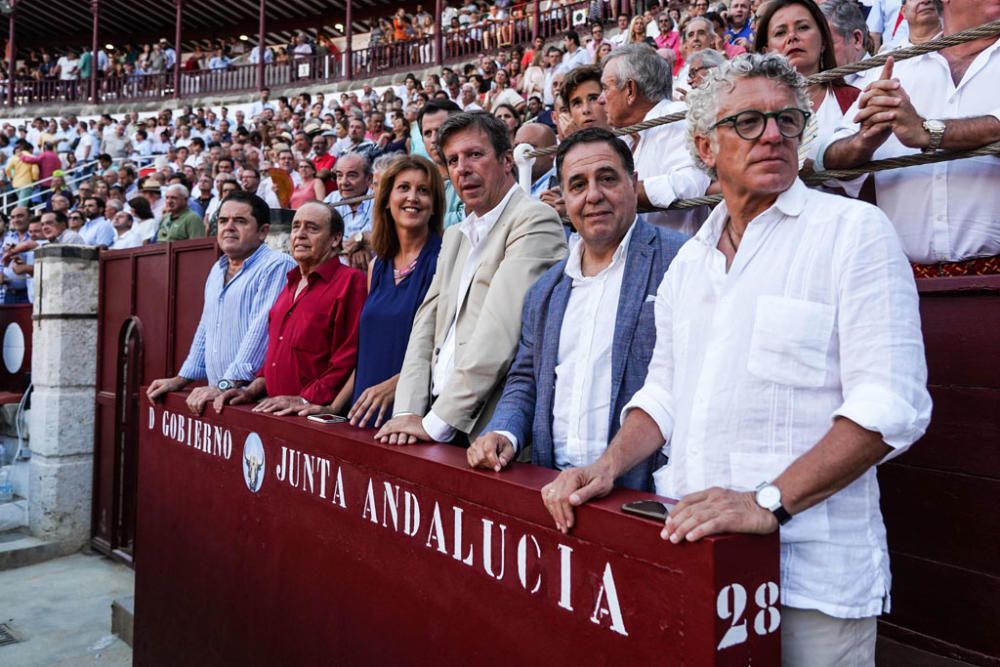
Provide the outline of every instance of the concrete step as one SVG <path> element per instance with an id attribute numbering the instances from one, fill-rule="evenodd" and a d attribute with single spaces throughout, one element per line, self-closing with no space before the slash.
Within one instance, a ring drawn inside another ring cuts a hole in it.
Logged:
<path id="1" fill-rule="evenodd" d="M 9 502 L 0 503 L 0 534 L 8 531 L 12 531 L 24 529 L 28 524 L 28 504 L 26 499 L 15 496 L 14 500 Z"/>
<path id="2" fill-rule="evenodd" d="M 0 533 L 0 571 L 31 565 L 55 558 L 67 555 L 79 550 L 79 544 L 56 541 L 43 540 L 30 535 L 23 529 L 15 529 Z"/>
<path id="3" fill-rule="evenodd" d="M 112 603 L 112 633 L 116 635 L 125 643 L 129 646 L 133 647 L 134 602 L 134 596 L 115 599 Z"/>

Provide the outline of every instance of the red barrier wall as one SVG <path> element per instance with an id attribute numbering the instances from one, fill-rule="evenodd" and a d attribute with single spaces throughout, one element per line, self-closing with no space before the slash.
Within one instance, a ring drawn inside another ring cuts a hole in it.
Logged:
<path id="1" fill-rule="evenodd" d="M 642 496 L 626 490 L 579 510 L 579 525 L 569 537 L 556 532 L 537 491 L 556 473 L 522 463 L 501 474 L 468 470 L 464 450 L 444 444 L 396 448 L 372 443 L 371 433 L 343 425 L 325 426 L 302 419 L 256 415 L 241 407 L 192 419 L 180 395 L 170 395 L 164 404 L 142 404 L 135 632 L 135 665 L 466 665 L 556 664 L 775 665 L 779 660 L 777 536 L 725 536 L 677 546 L 659 540 L 657 524 L 620 513 L 620 503 Z M 264 454 L 257 491 L 249 462 Z"/>
<path id="2" fill-rule="evenodd" d="M 31 358 L 33 323 L 32 318 L 33 308 L 31 304 L 21 305 L 0 305 L 0 337 L 3 341 L 3 358 L 0 358 L 0 392 L 17 395 L 23 393 L 28 386 L 31 367 Z M 11 329 L 12 325 L 20 330 L 20 342 L 17 334 Z M 8 359 L 12 367 L 8 367 Z M 16 363 L 19 358 L 20 364 Z"/>

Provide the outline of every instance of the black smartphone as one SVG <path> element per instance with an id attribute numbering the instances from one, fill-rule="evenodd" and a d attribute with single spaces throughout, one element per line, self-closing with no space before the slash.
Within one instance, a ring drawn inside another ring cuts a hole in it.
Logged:
<path id="1" fill-rule="evenodd" d="M 665 521 L 669 513 L 669 508 L 659 501 L 645 500 L 640 500 L 622 504 L 621 510 L 626 513 L 661 522 Z"/>
<path id="2" fill-rule="evenodd" d="M 348 418 L 337 415 L 328 413 L 321 414 L 309 415 L 307 419 L 325 424 L 333 424 L 346 422 Z"/>

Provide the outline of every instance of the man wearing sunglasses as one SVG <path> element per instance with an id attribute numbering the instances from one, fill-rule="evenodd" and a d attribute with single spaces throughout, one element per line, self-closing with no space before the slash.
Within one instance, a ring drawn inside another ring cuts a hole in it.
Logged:
<path id="1" fill-rule="evenodd" d="M 889 607 L 890 571 L 875 465 L 904 451 L 927 429 L 931 410 L 914 278 L 891 223 L 881 211 L 868 204 L 808 189 L 797 177 L 799 142 L 809 116 L 805 80 L 781 56 L 743 55 L 724 65 L 689 96 L 689 144 L 697 164 L 717 178 L 724 198 L 692 240 L 681 248 L 658 289 L 655 305 L 657 339 L 645 382 L 622 411 L 622 426 L 604 454 L 593 465 L 564 471 L 541 492 L 558 529 L 572 528 L 574 507 L 611 491 L 613 480 L 663 446 L 669 446 L 670 463 L 654 473 L 657 494 L 678 499 L 660 536 L 673 545 L 727 532 L 766 534 L 781 530 L 781 587 L 754 593 L 755 603 L 766 612 L 757 632 L 781 631 L 783 665 L 874 665 L 876 617 Z"/>

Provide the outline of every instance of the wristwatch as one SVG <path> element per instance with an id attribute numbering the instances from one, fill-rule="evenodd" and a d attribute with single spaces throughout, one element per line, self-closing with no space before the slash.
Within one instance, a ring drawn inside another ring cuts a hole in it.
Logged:
<path id="1" fill-rule="evenodd" d="M 932 153 L 938 151 L 942 142 L 946 127 L 945 123 L 940 120 L 925 120 L 922 124 L 923 129 L 927 131 L 930 135 L 930 141 L 928 145 L 921 150 L 925 153 Z"/>
<path id="2" fill-rule="evenodd" d="M 230 389 L 242 387 L 245 383 L 241 381 L 235 380 L 222 379 L 217 383 L 217 388 L 222 391 L 226 391 Z"/>
<path id="3" fill-rule="evenodd" d="M 784 525 L 790 521 L 792 517 L 784 507 L 781 502 L 781 492 L 779 488 L 770 482 L 763 482 L 755 489 L 755 502 L 761 507 L 773 513 L 780 525 Z"/>

